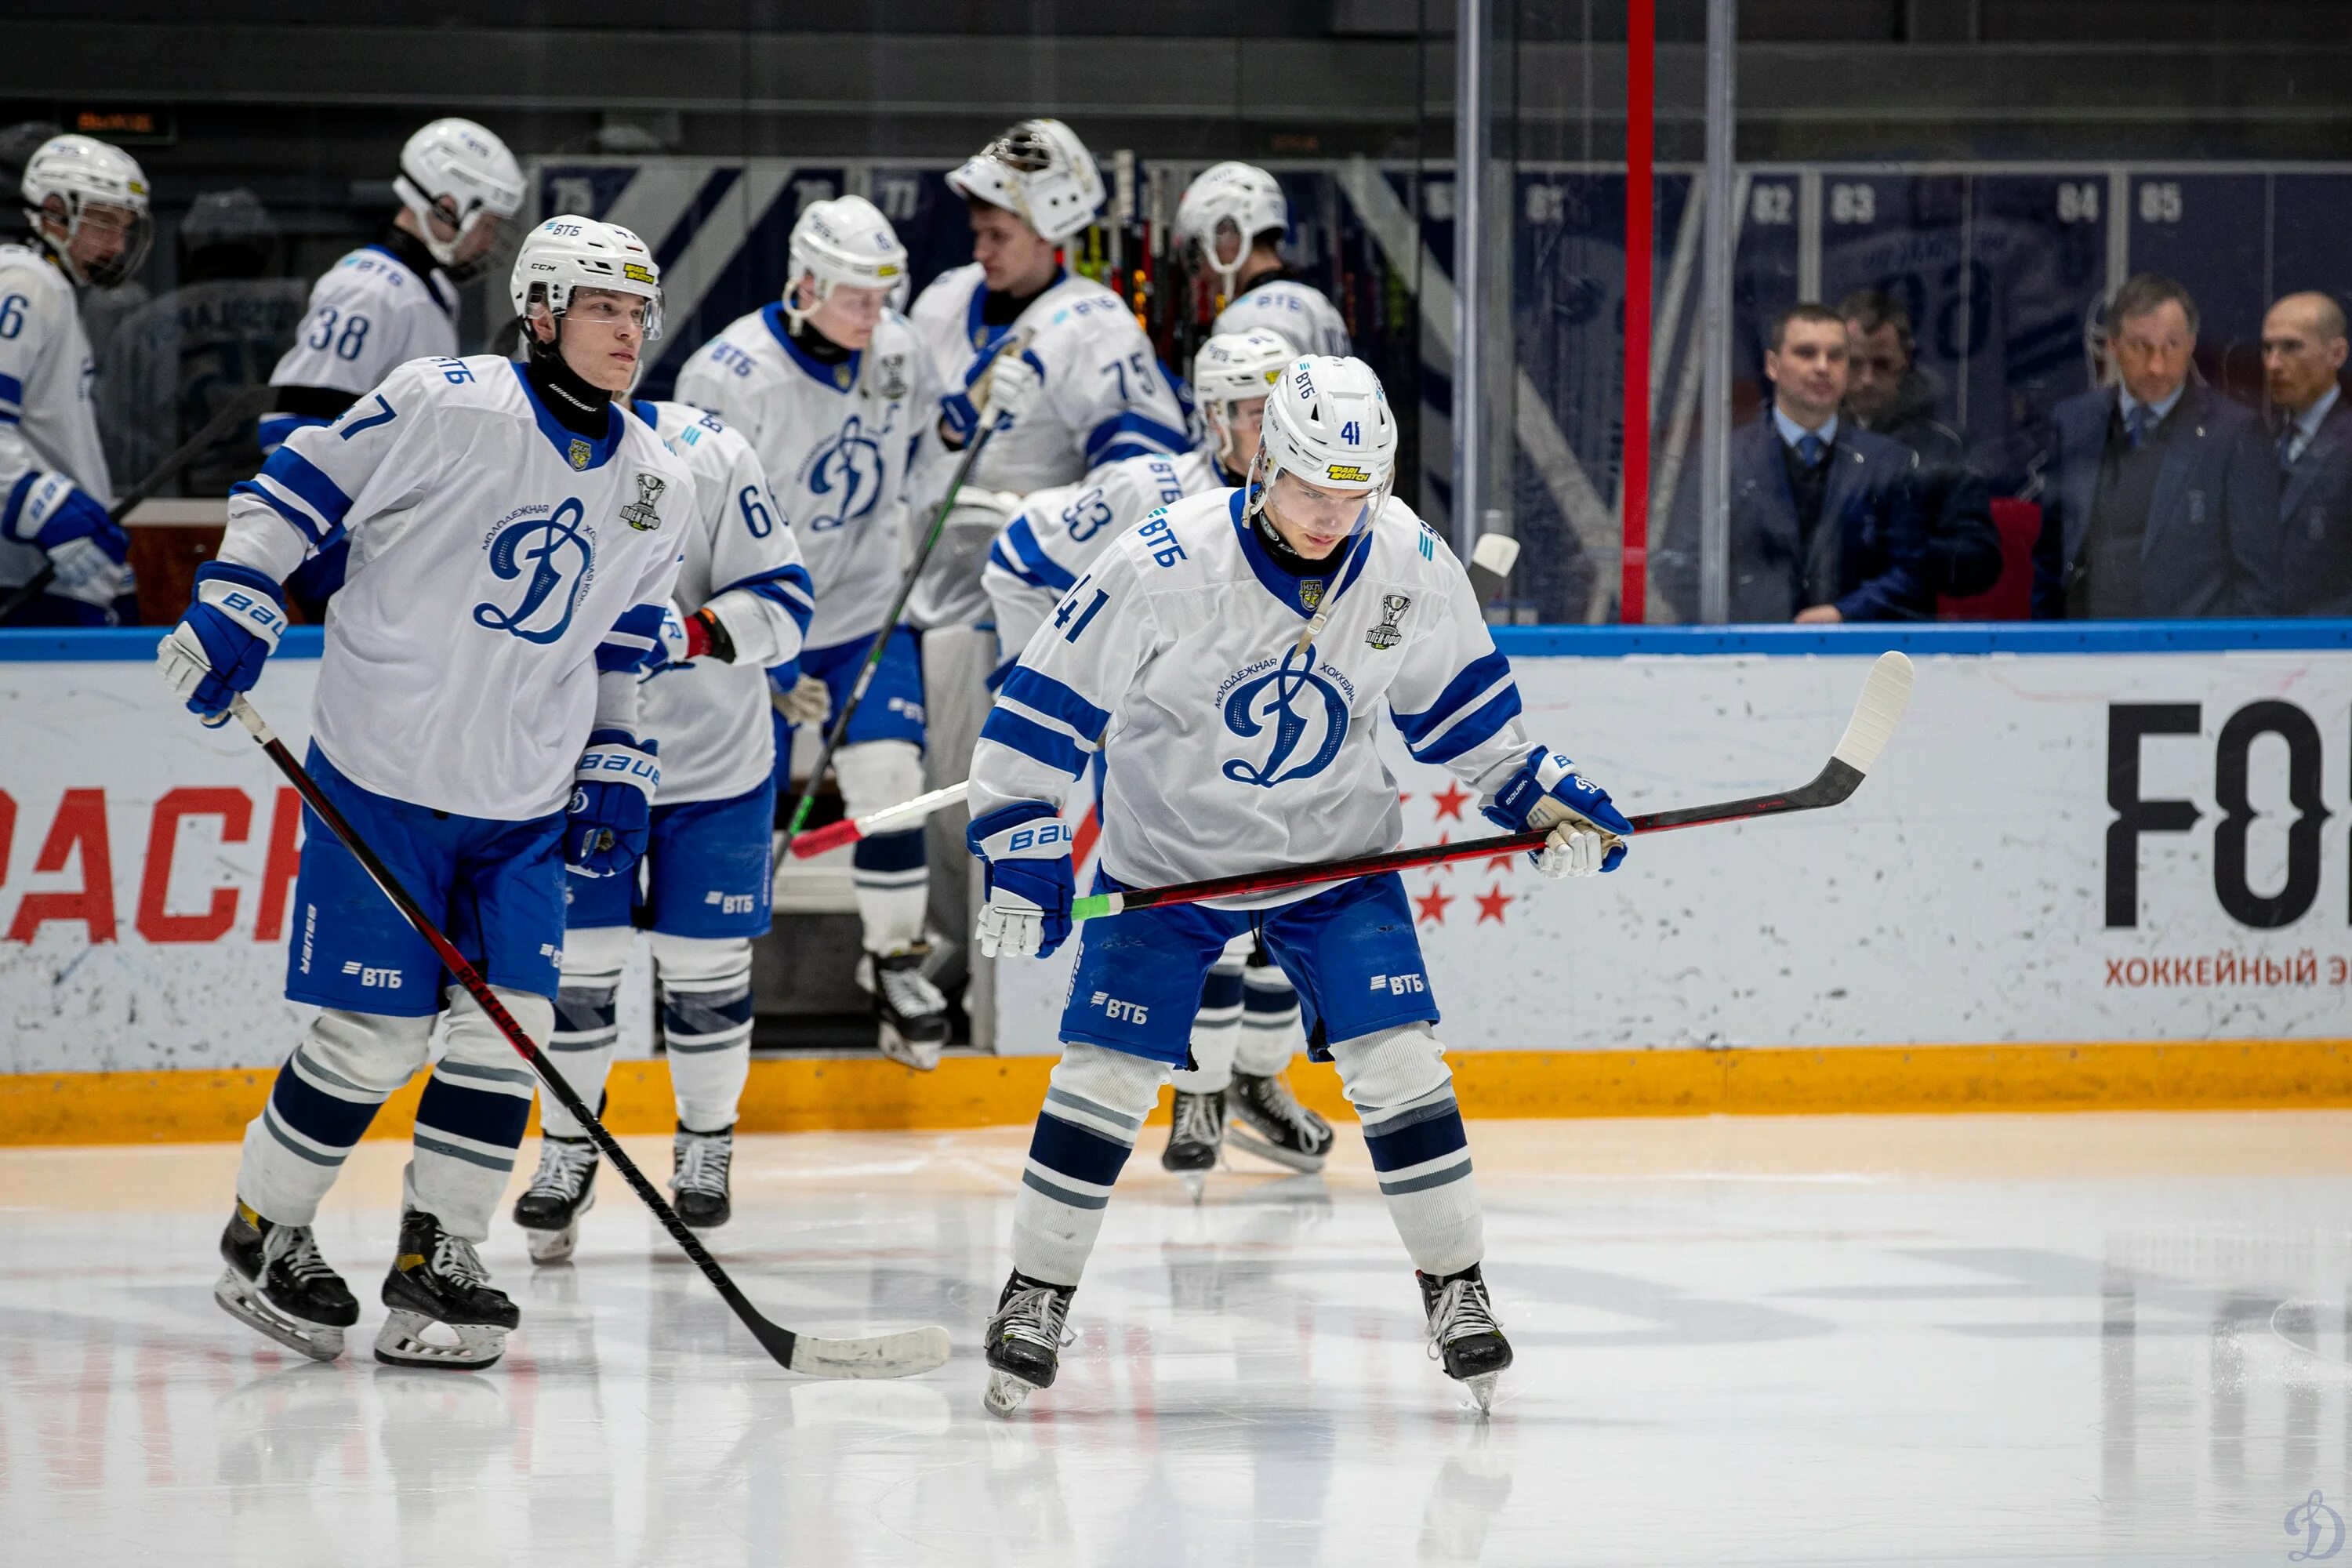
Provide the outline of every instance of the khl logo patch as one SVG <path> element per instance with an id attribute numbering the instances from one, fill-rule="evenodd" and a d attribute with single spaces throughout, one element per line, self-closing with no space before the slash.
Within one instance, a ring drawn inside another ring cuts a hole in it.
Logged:
<path id="1" fill-rule="evenodd" d="M 497 530 L 488 543 L 490 570 L 503 582 L 529 574 L 520 599 L 510 610 L 488 601 L 477 605 L 471 613 L 477 624 L 490 629 L 502 630 L 536 644 L 552 644 L 566 632 L 582 592 L 593 576 L 593 531 L 583 525 L 584 507 L 577 498 L 569 498 L 546 517 L 523 518 Z"/>

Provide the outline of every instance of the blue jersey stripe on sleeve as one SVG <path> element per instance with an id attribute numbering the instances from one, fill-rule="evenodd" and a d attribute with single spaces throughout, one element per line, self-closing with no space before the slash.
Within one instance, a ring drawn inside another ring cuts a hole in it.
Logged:
<path id="1" fill-rule="evenodd" d="M 1066 735 L 1013 713 L 1000 705 L 992 707 L 981 732 L 981 740 L 995 742 L 1076 778 L 1084 773 L 1087 761 L 1077 743 Z"/>
<path id="2" fill-rule="evenodd" d="M 323 426 L 332 422 L 310 416 L 278 413 L 261 416 L 257 427 L 257 442 L 265 457 L 271 455 L 298 429 L 310 426 Z"/>
<path id="3" fill-rule="evenodd" d="M 1076 577 L 1056 563 L 1045 552 L 1025 517 L 1019 517 L 1007 526 L 998 542 L 1008 547 L 1016 559 L 1003 563 L 1026 583 L 1062 593 L 1076 585 Z"/>
<path id="4" fill-rule="evenodd" d="M 1130 449 L 1115 456 L 1139 456 L 1151 453 L 1178 454 L 1191 448 L 1190 437 L 1144 414 L 1127 409 L 1097 426 L 1087 437 L 1086 452 L 1087 466 L 1090 469 L 1114 458 L 1111 447 L 1123 445 Z"/>
<path id="5" fill-rule="evenodd" d="M 230 496 L 249 495 L 261 500 L 285 520 L 314 551 L 323 551 L 342 535 L 340 527 L 330 532 L 322 531 L 318 522 L 305 510 L 292 505 L 256 481 L 245 480 L 231 487 Z"/>
<path id="6" fill-rule="evenodd" d="M 1499 650 L 1492 649 L 1460 670 L 1427 710 L 1415 713 L 1393 712 L 1394 722 L 1409 746 L 1417 746 L 1499 679 L 1507 679 L 1511 674 L 1508 661 Z"/>
<path id="7" fill-rule="evenodd" d="M 1098 744 L 1108 725 L 1109 714 L 1063 683 L 1025 666 L 1017 667 L 1005 679 L 1001 695 L 1062 721 L 1088 742 Z"/>
<path id="8" fill-rule="evenodd" d="M 282 447 L 265 462 L 259 477 L 275 482 L 312 510 L 325 528 L 333 529 L 341 525 L 353 502 L 330 477 L 297 451 Z"/>
<path id="9" fill-rule="evenodd" d="M 12 409 L 20 408 L 23 396 L 23 387 L 20 378 L 0 373 L 0 404 L 4 404 Z"/>
<path id="10" fill-rule="evenodd" d="M 1494 698 L 1424 746 L 1407 745 L 1417 760 L 1433 764 L 1446 763 L 1492 739 L 1502 728 L 1523 710 L 1520 697 L 1515 682 L 1503 688 Z"/>

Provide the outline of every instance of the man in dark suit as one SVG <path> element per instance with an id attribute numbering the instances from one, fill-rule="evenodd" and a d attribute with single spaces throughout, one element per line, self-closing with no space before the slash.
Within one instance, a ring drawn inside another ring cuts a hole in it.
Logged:
<path id="1" fill-rule="evenodd" d="M 1931 610 L 1926 531 L 1913 481 L 1916 459 L 1906 447 L 1861 429 L 1840 412 L 1848 386 L 1848 343 L 1843 318 L 1820 303 L 1798 304 L 1774 321 L 1769 335 L 1764 372 L 1774 386 L 1773 403 L 1762 418 L 1732 433 L 1729 478 L 1729 617 L 1730 621 L 1823 623 L 1921 618 Z M 1683 483 L 1658 564 L 1662 591 L 1686 621 L 1698 610 L 1699 486 Z"/>
<path id="2" fill-rule="evenodd" d="M 2347 356 L 2347 319 L 2339 304 L 2324 293 L 2307 292 L 2285 296 L 2273 306 L 2264 319 L 2262 342 L 2266 386 L 2273 415 L 2280 477 L 2280 542 L 2288 615 L 2352 616 L 2352 411 L 2341 396 L 2338 378 Z"/>
<path id="3" fill-rule="evenodd" d="M 2278 521 L 2278 461 L 2271 441 L 2255 415 L 2190 379 L 2198 321 L 2194 301 L 2179 283 L 2152 273 L 2128 279 L 2108 307 L 2108 353 L 2118 384 L 2063 400 L 2052 412 L 2055 448 L 2048 467 L 2042 531 L 2036 549 L 2033 615 L 2038 618 L 2172 618 L 2276 615 L 2284 605 Z"/>
<path id="4" fill-rule="evenodd" d="M 1940 417 L 1944 384 L 1932 370 L 1916 364 L 1912 322 L 1904 305 L 1881 289 L 1857 289 L 1840 303 L 1849 339 L 1850 374 L 1844 410 L 1860 427 L 1905 446 L 1917 456 L 1919 503 L 1928 539 L 1930 592 L 1966 597 L 1985 592 L 2000 580 L 2004 566 L 2000 538 L 1991 518 L 1988 484 L 1968 463 L 1961 436 Z"/>

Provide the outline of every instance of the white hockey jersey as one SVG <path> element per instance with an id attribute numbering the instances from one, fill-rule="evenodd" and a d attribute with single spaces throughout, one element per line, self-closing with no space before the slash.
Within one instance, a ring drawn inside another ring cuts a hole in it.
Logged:
<path id="1" fill-rule="evenodd" d="M 1223 482 L 1216 462 L 1204 453 L 1194 451 L 1173 457 L 1153 454 L 1123 459 L 1094 471 L 1077 483 L 1034 492 L 992 542 L 982 579 L 994 613 L 1003 658 L 1019 655 L 1060 599 L 1110 543 L 1156 510 Z"/>
<path id="2" fill-rule="evenodd" d="M 1294 279 L 1277 277 L 1260 282 L 1228 303 L 1214 320 L 1212 331 L 1218 334 L 1261 330 L 1274 331 L 1300 354 L 1346 356 L 1352 354 L 1351 339 L 1341 315 L 1328 299 L 1311 286 Z"/>
<path id="3" fill-rule="evenodd" d="M 0 504 L 28 471 L 61 471 L 102 505 L 113 502 L 110 478 L 93 411 L 94 356 L 78 313 L 76 290 L 68 279 L 42 249 L 0 245 Z M 0 588 L 30 581 L 47 562 L 44 552 L 30 545 L 0 539 Z"/>
<path id="4" fill-rule="evenodd" d="M 815 603 L 793 531 L 772 497 L 759 459 L 747 441 L 711 415 L 682 402 L 640 402 L 634 406 L 685 459 L 693 476 L 694 493 L 673 600 L 682 616 L 708 606 L 725 626 L 736 650 L 733 664 L 706 658 L 658 669 L 640 685 L 640 732 L 659 740 L 661 773 L 656 804 L 730 799 L 757 786 L 772 773 L 773 749 L 766 668 L 796 658 Z"/>
<path id="5" fill-rule="evenodd" d="M 483 356 L 410 361 L 331 426 L 300 427 L 232 498 L 220 558 L 282 579 L 306 557 L 349 537 L 349 574 L 328 612 L 311 728 L 318 744 L 348 776 L 368 789 L 405 802 L 481 818 L 524 821 L 562 808 L 598 709 L 599 671 L 633 671 L 655 645 L 696 509 L 688 466 L 642 420 L 612 408 L 606 434 L 591 440 L 562 428 L 541 405 L 515 361 Z"/>
<path id="6" fill-rule="evenodd" d="M 750 442 L 798 541 L 816 592 L 816 613 L 808 633 L 808 646 L 821 649 L 867 638 L 881 628 L 906 570 L 910 469 L 937 460 L 938 389 L 929 363 L 904 318 L 886 312 L 869 347 L 838 366 L 820 363 L 791 341 L 780 303 L 736 320 L 688 360 L 677 381 L 677 399 L 713 413 Z"/>
<path id="7" fill-rule="evenodd" d="M 1005 327 L 982 321 L 987 294 L 981 268 L 975 263 L 943 273 L 917 299 L 909 316 L 946 392 L 961 391 L 971 370 L 1011 334 L 1028 334 L 1028 349 L 1045 367 L 1043 394 L 1021 420 L 992 437 L 967 482 L 973 488 L 1023 495 L 1051 486 L 1070 484 L 1106 463 L 1149 453 L 1177 454 L 1192 447 L 1181 408 L 1135 317 L 1110 289 L 1082 277 L 1066 273 Z M 979 579 L 992 531 L 942 539 L 909 606 L 918 626 L 970 625 L 984 617 L 987 602 Z M 917 499 L 933 502 L 938 491 Z"/>
<path id="8" fill-rule="evenodd" d="M 974 818 L 1018 801 L 1060 802 L 1098 749 L 1104 756 L 1102 866 L 1126 886 L 1149 886 L 1388 850 L 1398 846 L 1402 826 L 1396 784 L 1375 749 L 1374 725 L 1385 709 L 1417 760 L 1444 765 L 1483 794 L 1500 788 L 1529 752 L 1512 670 L 1493 642 L 1464 570 L 1439 537 L 1397 500 L 1343 551 L 1330 575 L 1295 579 L 1276 564 L 1242 515 L 1242 490 L 1219 489 L 1186 498 L 1114 541 L 1033 637 L 1002 686 L 973 754 L 969 806 Z M 1325 631 L 1303 658 L 1295 649 L 1313 605 L 1332 612 Z M 1313 895 L 1313 887 L 1232 900 L 1232 907 L 1266 907 Z"/>
<path id="9" fill-rule="evenodd" d="M 373 243 L 347 254 L 316 281 L 294 346 L 280 359 L 270 375 L 270 384 L 318 387 L 350 393 L 354 397 L 379 385 L 397 365 L 416 358 L 457 356 L 458 298 L 455 287 L 438 268 L 422 277 L 385 244 Z M 264 414 L 258 429 L 265 456 L 299 426 L 329 422 L 309 415 Z"/>

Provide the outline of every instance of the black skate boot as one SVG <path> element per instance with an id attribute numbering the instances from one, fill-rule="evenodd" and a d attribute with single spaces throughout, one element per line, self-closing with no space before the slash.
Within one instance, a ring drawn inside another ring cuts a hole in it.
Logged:
<path id="1" fill-rule="evenodd" d="M 320 1361 L 332 1361 L 343 1352 L 344 1331 L 358 1321 L 358 1303 L 341 1278 L 321 1259 L 310 1226 L 278 1225 L 263 1217 L 240 1199 L 221 1237 L 220 1250 L 227 1267 L 214 1289 L 216 1301 L 229 1313 L 280 1343 Z"/>
<path id="2" fill-rule="evenodd" d="M 1188 1093 L 1180 1089 L 1175 1093 L 1171 1134 L 1160 1159 L 1163 1169 L 1179 1176 L 1195 1204 L 1202 1200 L 1207 1174 L 1218 1163 L 1225 1130 L 1226 1092 Z"/>
<path id="3" fill-rule="evenodd" d="M 885 1057 L 919 1071 L 935 1070 L 950 1033 L 945 996 L 921 971 L 930 953 L 926 944 L 889 955 L 865 954 L 855 973 L 857 984 L 874 997 L 880 1050 Z"/>
<path id="4" fill-rule="evenodd" d="M 1034 1391 L 1052 1386 L 1057 1373 L 1059 1351 L 1076 1337 L 1064 1326 L 1075 1289 L 1031 1279 L 1015 1271 L 1010 1275 L 985 1331 L 984 1351 L 991 1375 L 983 1396 L 986 1409 L 998 1417 L 1009 1417 Z"/>
<path id="5" fill-rule="evenodd" d="M 1490 1408 L 1496 1378 L 1513 1363 L 1513 1352 L 1494 1313 L 1479 1264 L 1441 1279 L 1416 1272 L 1427 1318 L 1431 1359 L 1441 1360 L 1447 1375 L 1464 1384 L 1485 1413 Z"/>
<path id="6" fill-rule="evenodd" d="M 445 1232 L 436 1215 L 411 1209 L 403 1215 L 396 1259 L 383 1286 L 382 1298 L 389 1314 L 373 1347 L 377 1360 L 394 1365 L 477 1370 L 493 1364 L 502 1354 L 505 1337 L 519 1322 L 520 1313 L 509 1298 L 493 1288 L 472 1242 Z M 457 1343 L 425 1337 L 436 1324 L 450 1331 Z"/>
<path id="7" fill-rule="evenodd" d="M 674 1173 L 671 1187 L 675 1208 L 685 1224 L 695 1228 L 713 1228 L 725 1225 L 731 1216 L 730 1177 L 732 1151 L 732 1127 L 707 1133 L 694 1131 L 679 1124 L 674 1137 Z"/>
<path id="8" fill-rule="evenodd" d="M 541 1162 L 527 1192 L 517 1199 L 511 1217 L 523 1231 L 528 1251 L 535 1263 L 552 1264 L 569 1260 L 576 1247 L 580 1218 L 594 1205 L 593 1182 L 600 1163 L 597 1148 L 590 1139 L 548 1135 L 543 1139 Z"/>
<path id="9" fill-rule="evenodd" d="M 1333 1141 L 1333 1131 L 1326 1120 L 1299 1103 L 1279 1074 L 1262 1076 L 1234 1072 L 1228 1100 L 1233 1117 L 1228 1134 L 1234 1147 L 1301 1173 L 1319 1172 L 1325 1164 Z"/>

